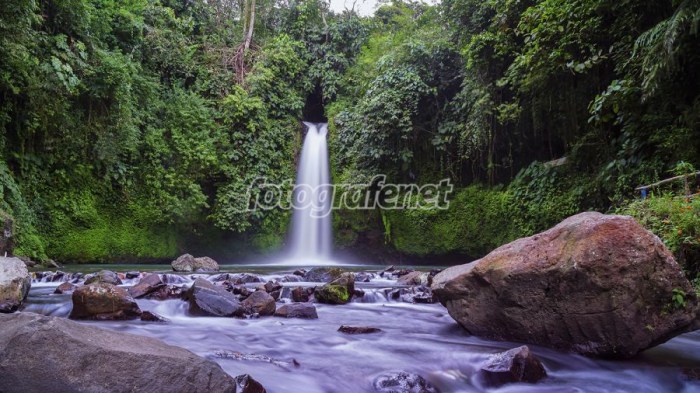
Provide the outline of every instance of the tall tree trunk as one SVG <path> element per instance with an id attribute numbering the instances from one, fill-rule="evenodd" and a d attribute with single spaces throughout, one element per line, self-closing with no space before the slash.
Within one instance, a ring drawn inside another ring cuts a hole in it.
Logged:
<path id="1" fill-rule="evenodd" d="M 249 10 L 249 0 L 241 0 L 242 2 L 241 11 L 242 29 L 243 27 L 242 33 L 244 37 L 247 33 L 247 25 Z"/>
<path id="2" fill-rule="evenodd" d="M 250 11 L 250 16 L 248 24 L 248 31 L 246 35 L 244 49 L 246 52 L 249 48 L 252 40 L 255 20 L 256 4 L 256 0 L 251 0 Z"/>

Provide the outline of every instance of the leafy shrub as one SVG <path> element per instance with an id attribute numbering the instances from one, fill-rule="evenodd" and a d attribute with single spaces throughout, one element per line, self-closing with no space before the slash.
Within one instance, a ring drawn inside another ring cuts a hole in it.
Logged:
<path id="1" fill-rule="evenodd" d="M 688 199 L 670 194 L 654 195 L 642 200 L 634 200 L 626 206 L 618 209 L 618 213 L 629 215 L 633 217 L 645 227 L 662 239 L 666 245 L 674 254 L 679 263 L 683 266 L 690 278 L 695 278 L 700 270 L 700 199 Z"/>

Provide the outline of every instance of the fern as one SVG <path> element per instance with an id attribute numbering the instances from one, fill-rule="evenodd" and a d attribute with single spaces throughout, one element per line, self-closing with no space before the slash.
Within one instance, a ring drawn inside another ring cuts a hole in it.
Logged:
<path id="1" fill-rule="evenodd" d="M 636 39 L 632 59 L 642 58 L 641 66 L 642 86 L 645 98 L 653 95 L 666 79 L 678 70 L 682 51 L 681 44 L 689 36 L 697 36 L 700 23 L 700 0 L 683 0 L 676 9 L 671 17 L 660 22 L 655 26 L 642 34 Z"/>

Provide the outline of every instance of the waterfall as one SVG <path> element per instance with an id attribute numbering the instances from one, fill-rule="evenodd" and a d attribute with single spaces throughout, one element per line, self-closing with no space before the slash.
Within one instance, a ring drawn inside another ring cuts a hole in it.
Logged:
<path id="1" fill-rule="evenodd" d="M 290 237 L 291 245 L 291 260 L 284 263 L 292 265 L 306 265 L 331 264 L 331 217 L 332 197 L 330 185 L 330 175 L 327 144 L 327 123 L 305 123 L 307 130 L 302 149 L 297 175 L 295 191 L 293 195 L 294 207 Z"/>

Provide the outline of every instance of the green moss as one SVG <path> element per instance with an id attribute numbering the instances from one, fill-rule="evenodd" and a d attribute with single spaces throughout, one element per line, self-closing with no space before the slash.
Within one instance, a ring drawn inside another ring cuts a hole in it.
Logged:
<path id="1" fill-rule="evenodd" d="M 177 253 L 176 238 L 173 230 L 169 228 L 144 228 L 136 226 L 126 218 L 113 221 L 109 225 L 105 224 L 87 229 L 77 228 L 69 228 L 62 235 L 51 239 L 48 251 L 52 257 L 62 261 L 81 262 L 103 262 L 127 259 L 156 259 L 174 257 Z"/>
<path id="2" fill-rule="evenodd" d="M 510 194 L 505 191 L 483 188 L 479 186 L 471 186 L 456 192 L 450 202 L 449 210 L 386 210 L 384 223 L 388 238 L 398 251 L 408 254 L 421 256 L 454 253 L 476 256 L 482 255 L 499 246 L 520 237 L 522 233 L 516 223 L 514 211 Z"/>
<path id="3" fill-rule="evenodd" d="M 350 299 L 350 295 L 346 287 L 338 285 L 332 285 L 328 284 L 316 290 L 315 295 L 316 300 L 321 303 L 332 304 L 343 304 L 347 303 Z"/>
<path id="4" fill-rule="evenodd" d="M 64 193 L 62 198 L 53 208 L 49 229 L 45 235 L 48 244 L 47 251 L 52 258 L 66 262 L 107 262 L 121 260 L 141 260 L 169 258 L 177 255 L 177 246 L 175 228 L 170 225 L 151 222 L 153 213 L 146 210 L 136 201 L 128 203 L 107 200 L 88 190 Z"/>
<path id="5" fill-rule="evenodd" d="M 15 245 L 14 254 L 21 256 L 26 256 L 36 260 L 43 261 L 48 259 L 45 252 L 45 243 L 37 231 L 37 217 L 24 195 L 19 185 L 15 180 L 4 161 L 0 159 L 0 211 L 4 217 L 11 217 L 13 222 L 13 233 Z"/>

